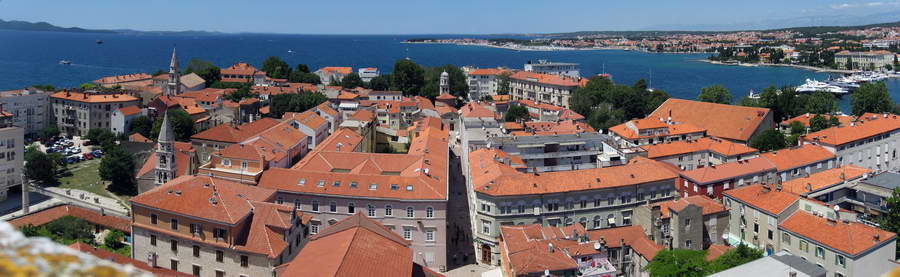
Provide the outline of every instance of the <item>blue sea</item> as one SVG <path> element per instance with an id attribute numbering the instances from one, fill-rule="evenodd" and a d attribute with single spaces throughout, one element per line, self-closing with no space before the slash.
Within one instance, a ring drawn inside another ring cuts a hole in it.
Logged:
<path id="1" fill-rule="evenodd" d="M 827 74 L 785 67 L 746 67 L 717 65 L 700 62 L 708 54 L 670 54 L 615 50 L 568 51 L 518 51 L 485 47 L 429 44 L 403 44 L 404 39 L 427 37 L 431 38 L 490 37 L 465 35 L 302 35 L 244 34 L 189 36 L 179 35 L 58 33 L 51 32 L 0 31 L 0 90 L 16 89 L 35 84 L 50 84 L 60 87 L 72 87 L 105 76 L 142 72 L 151 73 L 160 69 L 167 69 L 172 48 L 177 46 L 179 59 L 182 65 L 192 58 L 208 60 L 223 68 L 242 61 L 259 66 L 268 56 L 278 56 L 291 65 L 306 64 L 313 70 L 325 66 L 376 67 L 388 73 L 396 60 L 408 57 L 421 65 L 432 66 L 451 64 L 459 66 L 493 67 L 502 66 L 521 69 L 526 62 L 544 59 L 561 62 L 581 63 L 582 76 L 609 72 L 617 83 L 631 84 L 642 78 L 651 81 L 652 87 L 664 90 L 674 97 L 694 99 L 701 88 L 716 84 L 722 85 L 731 91 L 736 101 L 752 90 L 758 91 L 770 85 L 781 86 L 802 84 L 806 78 L 825 79 Z M 900 79 L 888 80 L 888 86 L 895 101 L 900 101 Z M 72 65 L 59 65 L 59 60 L 70 60 Z M 841 106 L 846 107 L 846 98 Z"/>

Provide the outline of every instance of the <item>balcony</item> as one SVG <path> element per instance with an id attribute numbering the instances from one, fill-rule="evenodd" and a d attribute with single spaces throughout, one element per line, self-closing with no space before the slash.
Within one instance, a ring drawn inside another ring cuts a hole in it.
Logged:
<path id="1" fill-rule="evenodd" d="M 578 262 L 578 269 L 582 276 L 602 276 L 607 275 L 611 276 L 615 274 L 617 270 L 608 260 L 607 258 L 596 258 L 588 261 Z"/>

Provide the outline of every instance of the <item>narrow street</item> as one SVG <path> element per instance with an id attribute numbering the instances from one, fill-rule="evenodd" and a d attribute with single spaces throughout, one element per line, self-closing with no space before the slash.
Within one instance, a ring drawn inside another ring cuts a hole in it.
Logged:
<path id="1" fill-rule="evenodd" d="M 449 182 L 448 219 L 447 228 L 448 271 L 462 266 L 475 263 L 474 250 L 472 246 L 471 228 L 466 181 L 462 173 L 459 151 L 451 143 L 451 149 Z"/>

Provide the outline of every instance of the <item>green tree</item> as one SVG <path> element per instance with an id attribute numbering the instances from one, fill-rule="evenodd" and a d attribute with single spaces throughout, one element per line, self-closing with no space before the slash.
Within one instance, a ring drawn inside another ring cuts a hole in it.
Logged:
<path id="1" fill-rule="evenodd" d="M 266 72 L 267 76 L 272 78 L 283 79 L 287 79 L 293 69 L 285 62 L 278 57 L 270 56 L 264 61 L 260 70 Z"/>
<path id="2" fill-rule="evenodd" d="M 167 113 L 169 117 L 171 127 L 176 138 L 175 139 L 179 141 L 190 141 L 190 137 L 194 134 L 194 122 L 186 112 L 180 109 L 169 109 Z M 161 125 L 164 118 L 163 116 L 157 116 L 157 118 L 153 125 L 152 131 L 149 138 L 156 139 L 158 136 Z"/>
<path id="3" fill-rule="evenodd" d="M 114 144 L 116 140 L 116 135 L 112 133 L 109 129 L 99 128 L 91 128 L 88 132 L 85 138 L 91 141 L 95 145 L 100 145 L 104 147 L 110 144 Z"/>
<path id="4" fill-rule="evenodd" d="M 504 122 L 516 122 L 520 120 L 525 120 L 527 121 L 530 117 L 529 113 L 526 107 L 517 105 L 512 105 L 507 111 L 504 116 Z"/>
<path id="5" fill-rule="evenodd" d="M 151 138 L 151 133 L 153 129 L 153 121 L 149 117 L 142 115 L 132 120 L 131 127 L 131 133 L 138 133 L 147 138 Z"/>
<path id="6" fill-rule="evenodd" d="M 55 126 L 47 126 L 39 131 L 39 137 L 44 140 L 49 140 L 53 138 L 58 137 L 60 134 L 60 130 Z"/>
<path id="7" fill-rule="evenodd" d="M 702 88 L 698 98 L 699 101 L 715 103 L 726 104 L 732 104 L 732 96 L 730 92 L 725 88 L 720 85 L 714 85 L 708 87 Z"/>
<path id="8" fill-rule="evenodd" d="M 301 94 L 282 94 L 273 96 L 272 103 L 270 109 L 270 116 L 277 118 L 281 118 L 285 112 L 304 112 L 327 101 L 327 97 L 320 93 L 303 93 Z"/>
<path id="9" fill-rule="evenodd" d="M 746 263 L 763 257 L 763 251 L 761 250 L 752 248 L 742 243 L 735 248 L 727 251 L 723 254 L 712 261 L 708 264 L 706 274 L 711 274 L 729 269 Z"/>
<path id="10" fill-rule="evenodd" d="M 209 86 L 216 82 L 221 78 L 220 73 L 221 69 L 210 62 L 195 58 L 192 58 L 184 68 L 184 74 L 186 75 L 191 73 L 195 73 L 199 76 L 205 80 L 206 86 Z"/>
<path id="11" fill-rule="evenodd" d="M 417 64 L 407 59 L 401 59 L 396 61 L 392 72 L 393 81 L 392 83 L 396 89 L 402 91 L 404 95 L 411 96 L 419 95 L 420 92 L 425 82 L 425 72 L 423 68 Z"/>
<path id="12" fill-rule="evenodd" d="M 610 103 L 602 103 L 595 107 L 588 113 L 587 120 L 589 125 L 596 129 L 607 129 L 613 126 L 623 123 L 625 120 L 625 113 L 623 110 L 614 108 Z"/>
<path id="13" fill-rule="evenodd" d="M 225 99 L 231 101 L 236 102 L 240 102 L 242 99 L 255 97 L 255 94 L 252 93 L 251 90 L 252 85 L 250 83 L 246 83 L 236 90 L 224 96 Z"/>
<path id="14" fill-rule="evenodd" d="M 841 124 L 840 120 L 835 116 L 831 116 L 829 120 L 829 124 L 831 127 L 840 126 Z"/>
<path id="15" fill-rule="evenodd" d="M 816 114 L 813 118 L 810 119 L 810 131 L 813 132 L 817 132 L 817 131 L 826 129 L 830 127 L 831 127 L 829 122 L 825 117 L 820 114 Z"/>
<path id="16" fill-rule="evenodd" d="M 112 183 L 106 188 L 111 192 L 123 195 L 137 195 L 137 188 L 135 172 L 135 163 L 132 154 L 120 146 L 113 144 L 112 147 L 104 148 L 105 152 L 102 158 L 99 170 L 100 176 L 103 179 Z"/>
<path id="17" fill-rule="evenodd" d="M 39 182 L 45 186 L 57 184 L 56 172 L 58 167 L 57 162 L 53 158 L 37 149 L 35 146 L 29 146 L 26 150 L 24 155 L 25 163 L 25 168 L 24 172 L 28 179 L 34 180 Z"/>
<path id="18" fill-rule="evenodd" d="M 749 96 L 744 96 L 739 100 L 738 105 L 748 107 L 763 107 L 759 99 L 750 98 Z"/>
<path id="19" fill-rule="evenodd" d="M 311 73 L 309 67 L 305 64 L 298 64 L 295 69 L 294 72 Z"/>
<path id="20" fill-rule="evenodd" d="M 802 122 L 796 121 L 792 121 L 789 126 L 791 131 L 789 132 L 792 134 L 801 134 L 805 133 L 806 129 L 806 125 L 805 127 Z"/>
<path id="21" fill-rule="evenodd" d="M 45 84 L 41 85 L 34 85 L 30 86 L 36 89 L 41 90 L 48 92 L 51 92 L 56 91 L 56 87 L 52 85 L 48 84 Z"/>
<path id="22" fill-rule="evenodd" d="M 113 230 L 106 235 L 104 239 L 104 244 L 107 248 L 115 250 L 120 248 L 124 246 L 123 240 L 125 236 L 123 232 L 118 230 Z"/>
<path id="23" fill-rule="evenodd" d="M 391 78 L 392 78 L 390 74 L 386 75 L 382 75 L 372 78 L 369 82 L 366 87 L 373 90 L 379 91 L 383 91 L 390 90 L 391 86 Z"/>
<path id="24" fill-rule="evenodd" d="M 827 92 L 817 91 L 800 100 L 805 104 L 805 113 L 826 114 L 838 111 L 838 99 L 832 94 Z"/>
<path id="25" fill-rule="evenodd" d="M 660 105 L 670 98 L 669 94 L 662 90 L 657 89 L 653 89 L 649 94 L 649 98 L 646 102 L 646 107 L 644 110 L 645 114 L 651 113 L 657 109 Z"/>
<path id="26" fill-rule="evenodd" d="M 599 76 L 595 76 L 590 79 L 586 85 L 575 90 L 572 96 L 569 100 L 570 109 L 582 115 L 587 115 L 591 113 L 594 107 L 603 102 L 608 102 L 603 96 L 615 85 L 612 81 L 605 77 Z"/>
<path id="27" fill-rule="evenodd" d="M 851 96 L 851 100 L 850 104 L 851 108 L 851 112 L 853 115 L 860 116 L 866 113 L 874 113 L 891 112 L 894 106 L 893 101 L 890 96 L 884 82 L 879 82 L 875 83 L 863 83 Z"/>
<path id="28" fill-rule="evenodd" d="M 344 88 L 351 88 L 362 87 L 365 85 L 363 81 L 357 73 L 350 73 L 342 78 L 341 82 L 341 86 Z"/>
<path id="29" fill-rule="evenodd" d="M 877 218 L 880 228 L 887 231 L 895 233 L 900 233 L 900 188 L 895 188 L 892 193 L 891 197 L 885 199 L 887 211 L 883 213 Z M 898 240 L 895 256 L 895 258 L 900 258 L 900 240 Z"/>
<path id="30" fill-rule="evenodd" d="M 46 224 L 43 226 L 55 240 L 66 244 L 70 244 L 76 241 L 79 241 L 91 243 L 93 240 L 93 229 L 90 223 L 82 219 L 71 216 L 63 216 Z"/>
<path id="31" fill-rule="evenodd" d="M 237 89 L 241 88 L 245 86 L 252 86 L 249 81 L 247 82 L 226 82 L 216 81 L 212 85 L 208 86 L 211 88 L 222 89 Z"/>
<path id="32" fill-rule="evenodd" d="M 92 90 L 97 88 L 97 85 L 96 85 L 92 83 L 84 83 L 80 85 L 80 89 L 85 90 Z"/>
<path id="33" fill-rule="evenodd" d="M 458 96 L 465 96 L 468 91 L 468 86 L 465 74 L 461 69 L 453 65 L 443 65 L 445 66 L 427 68 L 425 75 L 425 84 L 422 91 L 417 95 L 434 99 L 439 93 L 439 87 L 440 77 L 443 72 L 447 72 L 449 77 L 449 90 L 451 95 Z"/>
<path id="34" fill-rule="evenodd" d="M 304 72 L 300 71 L 292 71 L 288 78 L 289 82 L 296 83 L 309 83 L 318 85 L 322 83 L 322 82 L 319 76 L 313 73 Z"/>
<path id="35" fill-rule="evenodd" d="M 508 95 L 510 92 L 510 82 L 509 78 L 512 74 L 509 72 L 503 72 L 497 76 L 497 94 L 500 95 Z"/>
<path id="36" fill-rule="evenodd" d="M 674 249 L 670 250 L 666 249 L 658 252 L 652 261 L 647 265 L 646 269 L 653 277 L 678 277 L 705 276 L 706 270 L 705 251 L 701 251 L 682 249 Z"/>
<path id="37" fill-rule="evenodd" d="M 769 129 L 764 131 L 752 139 L 750 143 L 750 146 L 759 150 L 762 152 L 781 149 L 787 147 L 786 139 L 784 135 L 779 131 L 775 129 Z"/>

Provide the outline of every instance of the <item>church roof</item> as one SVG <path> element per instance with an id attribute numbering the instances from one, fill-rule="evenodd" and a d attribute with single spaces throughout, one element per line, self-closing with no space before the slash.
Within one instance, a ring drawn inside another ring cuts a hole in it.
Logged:
<path id="1" fill-rule="evenodd" d="M 164 119 L 160 128 L 159 136 L 157 140 L 159 142 L 167 142 L 174 141 L 174 136 L 173 131 L 170 125 L 168 117 L 168 112 L 164 113 Z"/>

